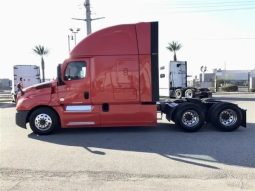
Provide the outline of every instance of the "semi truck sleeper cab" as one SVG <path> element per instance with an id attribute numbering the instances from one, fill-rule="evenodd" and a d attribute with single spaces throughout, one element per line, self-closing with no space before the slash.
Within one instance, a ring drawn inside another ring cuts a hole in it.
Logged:
<path id="1" fill-rule="evenodd" d="M 124 24 L 103 29 L 88 36 L 84 39 L 71 51 L 70 56 L 64 63 L 58 66 L 57 71 L 58 76 L 57 80 L 40 84 L 24 89 L 24 95 L 19 95 L 17 103 L 16 124 L 24 128 L 29 124 L 34 133 L 39 134 L 50 134 L 58 128 L 97 127 L 125 127 L 136 126 L 155 127 L 157 124 L 157 112 L 164 113 L 169 121 L 172 120 L 183 129 L 191 132 L 199 130 L 205 122 L 210 122 L 224 131 L 232 131 L 236 129 L 240 126 L 246 126 L 246 111 L 231 103 L 217 101 L 212 99 L 200 100 L 196 99 L 168 100 L 159 100 L 159 93 L 158 58 L 158 22 L 145 22 L 134 24 Z"/>

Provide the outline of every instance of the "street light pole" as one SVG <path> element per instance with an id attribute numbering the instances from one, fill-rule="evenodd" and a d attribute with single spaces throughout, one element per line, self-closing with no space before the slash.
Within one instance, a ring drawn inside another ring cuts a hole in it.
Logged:
<path id="1" fill-rule="evenodd" d="M 76 39 L 76 35 L 80 30 L 80 28 L 76 28 L 76 30 L 72 29 L 74 28 L 69 28 L 69 30 L 73 33 L 70 35 L 68 35 L 68 47 L 69 53 L 71 49 L 70 44 L 70 40 L 74 40 L 74 42 L 75 46 L 77 42 Z"/>
<path id="2" fill-rule="evenodd" d="M 68 35 L 68 50 L 70 53 L 70 35 Z"/>
<path id="3" fill-rule="evenodd" d="M 76 46 L 76 35 L 80 30 L 80 28 L 78 28 L 75 30 L 72 28 L 68 29 L 71 31 L 74 36 L 74 41 Z"/>

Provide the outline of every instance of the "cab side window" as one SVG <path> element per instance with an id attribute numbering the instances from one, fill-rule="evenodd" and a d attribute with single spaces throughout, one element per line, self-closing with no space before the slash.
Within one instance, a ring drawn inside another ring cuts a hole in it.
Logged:
<path id="1" fill-rule="evenodd" d="M 86 63 L 81 61 L 73 61 L 75 62 L 70 62 L 67 66 L 65 72 L 65 74 L 64 79 L 67 80 L 77 80 L 82 79 L 86 77 Z"/>

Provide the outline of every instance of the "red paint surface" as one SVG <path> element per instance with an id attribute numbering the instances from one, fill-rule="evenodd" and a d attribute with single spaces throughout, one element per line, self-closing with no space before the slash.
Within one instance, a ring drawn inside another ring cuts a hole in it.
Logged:
<path id="1" fill-rule="evenodd" d="M 83 40 L 74 48 L 70 54 L 70 58 L 63 63 L 61 69 L 61 75 L 65 85 L 58 85 L 53 81 L 51 87 L 40 89 L 33 88 L 27 91 L 19 100 L 17 104 L 17 110 L 31 110 L 36 107 L 47 106 L 55 110 L 60 117 L 62 127 L 87 127 L 84 125 L 70 125 L 70 122 L 89 122 L 94 123 L 86 126 L 104 127 L 111 126 L 121 127 L 124 126 L 155 126 L 157 120 L 155 103 L 147 104 L 152 102 L 151 69 L 151 42 L 150 23 L 140 23 L 134 24 L 114 26 L 101 30 L 90 35 Z M 83 79 L 67 81 L 63 78 L 66 67 L 71 61 L 82 61 L 86 62 L 86 77 Z M 71 105 L 92 105 L 92 110 L 89 112 L 67 112 L 65 107 Z M 103 106 L 105 103 L 109 105 L 109 111 L 103 112 Z M 84 95 L 85 91 L 89 93 L 89 98 L 85 100 Z"/>

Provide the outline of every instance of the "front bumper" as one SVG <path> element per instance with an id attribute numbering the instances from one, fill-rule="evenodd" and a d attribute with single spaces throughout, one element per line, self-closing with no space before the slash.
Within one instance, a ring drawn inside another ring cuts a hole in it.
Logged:
<path id="1" fill-rule="evenodd" d="M 17 125 L 23 128 L 26 128 L 27 118 L 29 111 L 25 110 L 23 111 L 17 111 L 16 114 L 16 125 Z"/>

